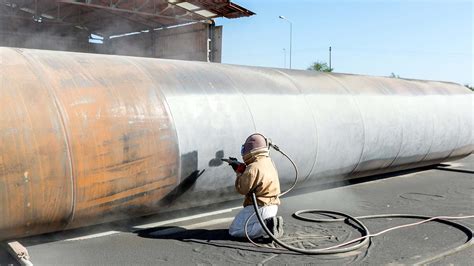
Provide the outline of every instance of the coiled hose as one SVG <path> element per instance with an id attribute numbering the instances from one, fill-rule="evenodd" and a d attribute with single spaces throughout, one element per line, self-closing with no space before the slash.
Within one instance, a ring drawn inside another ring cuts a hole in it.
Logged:
<path id="1" fill-rule="evenodd" d="M 434 260 L 461 250 L 470 246 L 474 243 L 473 236 L 473 231 L 467 226 L 455 222 L 450 220 L 456 220 L 474 218 L 474 215 L 464 216 L 438 216 L 434 217 L 414 214 L 387 214 L 360 216 L 355 217 L 341 212 L 314 209 L 300 210 L 294 213 L 293 217 L 300 220 L 312 222 L 334 222 L 351 221 L 360 228 L 362 235 L 361 237 L 339 244 L 325 248 L 315 249 L 308 249 L 300 248 L 290 245 L 275 237 L 266 225 L 260 213 L 255 193 L 252 192 L 253 207 L 255 212 L 246 220 L 245 227 L 245 233 L 248 240 L 256 246 L 281 251 L 289 250 L 294 252 L 311 255 L 322 255 L 344 253 L 356 250 L 369 244 L 371 237 L 375 237 L 393 230 L 417 225 L 433 221 L 437 221 L 454 227 L 462 231 L 467 235 L 468 239 L 464 244 L 429 259 Z M 407 218 L 424 219 L 421 221 L 389 228 L 377 233 L 370 233 L 369 229 L 359 220 L 366 219 L 376 219 L 379 218 Z M 269 247 L 260 245 L 254 242 L 248 235 L 248 224 L 250 220 L 255 214 L 259 222 L 266 234 L 276 243 L 283 248 Z M 270 142 L 268 148 L 273 148 L 289 160 L 295 169 L 295 180 L 289 189 L 279 194 L 279 196 L 285 195 L 295 187 L 298 181 L 298 169 L 294 161 L 276 145 Z M 321 219 L 310 218 L 303 215 L 309 213 L 327 215 L 336 215 L 344 218 Z M 427 263 L 430 260 L 426 260 L 421 263 Z"/>

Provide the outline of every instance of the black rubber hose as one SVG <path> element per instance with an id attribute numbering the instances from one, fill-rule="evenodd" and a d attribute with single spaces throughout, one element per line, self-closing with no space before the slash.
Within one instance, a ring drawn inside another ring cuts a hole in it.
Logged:
<path id="1" fill-rule="evenodd" d="M 287 244 L 281 241 L 273 235 L 267 227 L 261 216 L 260 212 L 258 211 L 258 207 L 255 193 L 252 193 L 252 197 L 254 209 L 257 217 L 262 227 L 267 234 L 270 238 L 281 246 L 291 251 L 306 254 L 316 255 L 327 254 L 332 254 L 343 253 L 353 251 L 358 249 L 364 246 L 370 242 L 370 238 L 365 238 L 359 243 L 355 245 L 349 247 L 336 249 L 332 247 L 319 249 L 305 249 L 297 248 L 293 246 Z M 367 227 L 357 219 L 349 215 L 343 213 L 332 211 L 319 211 L 322 213 L 339 215 L 345 217 L 360 226 L 363 232 L 363 235 L 368 235 L 369 231 Z"/>
<path id="2" fill-rule="evenodd" d="M 362 230 L 362 236 L 353 240 L 348 241 L 344 243 L 329 247 L 320 249 L 303 249 L 294 247 L 283 242 L 275 237 L 269 230 L 259 212 L 255 193 L 252 193 L 252 197 L 255 213 L 262 227 L 270 238 L 281 246 L 291 251 L 306 254 L 316 255 L 321 254 L 334 254 L 347 252 L 356 250 L 369 243 L 371 237 L 399 228 L 406 227 L 430 221 L 437 221 L 454 227 L 460 230 L 466 234 L 468 238 L 464 244 L 454 249 L 455 251 L 459 251 L 470 246 L 474 243 L 473 232 L 470 228 L 461 224 L 439 217 L 435 217 L 411 214 L 390 214 L 372 215 L 355 217 L 339 212 L 332 211 L 311 209 L 307 210 L 301 210 L 294 213 L 293 216 L 298 219 L 311 222 L 338 222 L 346 220 L 351 220 L 357 224 Z M 417 223 L 399 226 L 390 228 L 376 234 L 371 235 L 368 229 L 359 219 L 375 219 L 377 218 L 408 218 L 423 219 L 423 221 Z M 329 214 L 342 216 L 346 218 L 324 219 L 320 219 L 305 217 L 300 214 L 304 213 L 323 214 Z M 463 217 L 445 217 L 451 219 L 459 219 L 474 218 L 474 216 L 467 216 Z M 338 247 L 350 245 L 354 243 L 359 242 L 361 243 L 344 248 L 340 248 Z"/>
<path id="3" fill-rule="evenodd" d="M 474 218 L 474 216 L 454 217 L 443 216 L 437 217 L 433 217 L 421 215 L 409 214 L 391 214 L 371 215 L 354 217 L 344 213 L 333 211 L 309 209 L 307 210 L 300 210 L 294 213 L 293 217 L 297 219 L 312 222 L 339 222 L 347 220 L 352 221 L 359 226 L 362 232 L 362 236 L 344 243 L 320 249 L 305 249 L 299 248 L 289 245 L 278 239 L 273 235 L 266 225 L 259 211 L 257 203 L 256 194 L 252 191 L 252 200 L 255 213 L 248 218 L 245 224 L 245 234 L 250 241 L 255 244 L 250 238 L 247 231 L 248 223 L 255 214 L 261 226 L 267 235 L 276 243 L 288 250 L 299 253 L 312 255 L 333 254 L 349 252 L 356 250 L 370 243 L 370 238 L 387 232 L 392 230 L 415 225 L 431 221 L 437 221 L 454 227 L 462 231 L 468 236 L 468 240 L 462 245 L 422 262 L 424 263 L 442 257 L 461 250 L 470 246 L 474 243 L 473 232 L 470 228 L 461 224 L 447 220 L 450 219 L 459 219 Z M 369 230 L 359 219 L 375 219 L 377 218 L 408 218 L 423 219 L 423 221 L 394 227 L 382 231 L 375 234 L 370 234 Z M 289 192 L 295 187 L 298 180 L 298 170 L 296 165 L 293 160 L 276 145 L 270 143 L 269 147 L 272 147 L 286 157 L 292 164 L 295 170 L 295 181 L 289 189 L 279 195 L 279 197 Z M 308 213 L 328 215 L 337 215 L 345 218 L 321 219 L 311 218 L 303 216 L 304 213 Z M 283 250 L 276 248 L 269 248 L 272 249 Z M 352 246 L 344 247 L 348 245 Z"/>
<path id="4" fill-rule="evenodd" d="M 280 153 L 289 160 L 292 165 L 293 165 L 295 172 L 295 178 L 293 183 L 286 191 L 282 192 L 278 195 L 280 197 L 286 194 L 292 190 L 296 185 L 299 179 L 299 172 L 295 162 L 292 160 L 290 156 L 289 156 L 276 145 L 270 142 L 269 145 L 269 147 L 271 147 Z"/>

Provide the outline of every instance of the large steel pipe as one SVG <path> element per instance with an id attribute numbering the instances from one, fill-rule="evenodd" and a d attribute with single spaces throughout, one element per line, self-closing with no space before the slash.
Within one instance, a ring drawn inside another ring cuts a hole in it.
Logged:
<path id="1" fill-rule="evenodd" d="M 473 94 L 461 85 L 451 83 L 249 67 L 167 60 L 6 48 L 0 48 L 0 240 L 60 230 L 162 211 L 219 202 L 240 197 L 233 191 L 234 173 L 219 160 L 227 156 L 238 156 L 241 143 L 249 134 L 258 131 L 270 137 L 296 161 L 303 179 L 301 186 L 423 166 L 468 156 L 473 150 Z M 293 173 L 287 161 L 275 154 L 274 158 L 284 186 L 292 181 Z"/>

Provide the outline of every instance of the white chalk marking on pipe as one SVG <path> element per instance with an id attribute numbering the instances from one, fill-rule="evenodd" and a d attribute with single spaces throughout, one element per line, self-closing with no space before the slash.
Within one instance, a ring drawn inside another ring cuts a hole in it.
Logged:
<path id="1" fill-rule="evenodd" d="M 84 236 L 73 238 L 62 240 L 65 241 L 73 241 L 84 240 L 96 238 L 106 236 L 116 234 L 121 232 L 118 231 L 109 231 L 105 232 L 94 234 Z"/>
<path id="2" fill-rule="evenodd" d="M 152 223 L 136 226 L 133 227 L 136 229 L 147 229 L 175 223 L 187 221 L 205 217 L 221 214 L 232 212 L 232 211 L 243 208 L 244 207 L 233 207 L 235 208 L 230 208 L 222 210 L 205 213 L 190 216 L 179 218 L 164 221 Z"/>
<path id="3" fill-rule="evenodd" d="M 224 218 L 216 219 L 200 223 L 184 226 L 169 228 L 161 230 L 158 230 L 149 234 L 152 236 L 160 236 L 169 235 L 180 232 L 193 229 L 197 229 L 218 224 L 226 223 L 230 222 L 235 218 L 233 217 L 228 217 Z"/>

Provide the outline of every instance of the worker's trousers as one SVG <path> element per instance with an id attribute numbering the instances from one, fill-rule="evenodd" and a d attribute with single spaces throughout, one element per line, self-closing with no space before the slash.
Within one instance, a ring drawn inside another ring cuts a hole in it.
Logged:
<path id="1" fill-rule="evenodd" d="M 254 209 L 253 205 L 248 205 L 237 214 L 229 228 L 229 235 L 236 237 L 246 237 L 244 229 L 248 217 L 254 214 Z M 249 222 L 247 229 L 248 234 L 250 238 L 257 238 L 264 235 L 265 233 L 259 222 L 257 216 L 253 215 Z M 271 205 L 269 206 L 264 206 L 259 208 L 259 211 L 263 219 L 265 219 L 276 216 L 278 209 L 278 205 Z"/>

